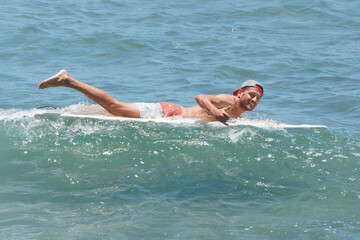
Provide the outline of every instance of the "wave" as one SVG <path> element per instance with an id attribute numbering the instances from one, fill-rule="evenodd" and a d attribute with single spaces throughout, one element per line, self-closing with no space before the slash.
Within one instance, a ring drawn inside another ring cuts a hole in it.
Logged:
<path id="1" fill-rule="evenodd" d="M 359 168 L 357 159 L 360 155 L 360 147 L 356 141 L 335 134 L 323 129 L 280 129 L 245 126 L 216 127 L 206 124 L 184 124 L 175 126 L 164 122 L 123 122 L 92 119 L 36 118 L 35 115 L 47 111 L 36 109 L 26 110 L 10 109 L 0 111 L 1 140 L 8 142 L 2 151 L 11 152 L 17 157 L 2 160 L 13 164 L 21 159 L 20 163 L 41 174 L 52 174 L 63 184 L 83 186 L 94 185 L 107 185 L 130 186 L 140 191 L 175 191 L 181 195 L 196 194 L 200 191 L 231 191 L 261 195 L 267 192 L 279 196 L 299 193 L 313 188 L 315 192 L 324 185 L 328 186 L 335 184 L 340 192 L 346 184 L 346 190 L 352 197 L 356 197 L 356 181 L 352 181 L 353 169 Z M 78 104 L 64 109 L 69 112 L 87 109 L 87 113 L 98 114 L 103 110 L 97 107 Z"/>

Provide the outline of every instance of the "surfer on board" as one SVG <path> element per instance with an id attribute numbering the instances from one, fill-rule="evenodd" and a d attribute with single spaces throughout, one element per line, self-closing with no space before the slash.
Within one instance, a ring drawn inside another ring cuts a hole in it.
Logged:
<path id="1" fill-rule="evenodd" d="M 167 117 L 180 116 L 184 118 L 197 118 L 206 121 L 218 121 L 226 125 L 229 118 L 236 118 L 246 111 L 252 111 L 258 104 L 263 94 L 264 90 L 260 83 L 253 80 L 249 80 L 244 82 L 239 89 L 235 90 L 232 95 L 227 94 L 213 95 L 197 95 L 195 98 L 197 105 L 192 107 L 185 107 L 172 103 L 165 102 L 151 103 L 125 103 L 112 98 L 109 94 L 102 90 L 79 81 L 75 79 L 65 70 L 61 70 L 59 73 L 39 83 L 38 89 L 43 89 L 53 87 L 66 87 L 74 89 L 80 92 L 104 108 L 113 115 L 131 118 L 150 118 Z"/>

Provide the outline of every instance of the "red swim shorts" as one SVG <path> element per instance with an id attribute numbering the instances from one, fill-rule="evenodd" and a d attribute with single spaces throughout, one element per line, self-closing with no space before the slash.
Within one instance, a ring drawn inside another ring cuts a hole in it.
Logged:
<path id="1" fill-rule="evenodd" d="M 167 102 L 159 102 L 161 106 L 163 115 L 165 117 L 171 117 L 173 116 L 182 115 L 182 110 L 181 106 L 178 105 L 173 103 Z"/>

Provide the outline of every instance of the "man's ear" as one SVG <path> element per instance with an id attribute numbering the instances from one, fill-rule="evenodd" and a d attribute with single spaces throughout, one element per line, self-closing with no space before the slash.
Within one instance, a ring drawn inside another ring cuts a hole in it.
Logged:
<path id="1" fill-rule="evenodd" d="M 238 92 L 237 97 L 240 98 L 240 94 L 244 91 L 243 90 L 241 87 Z"/>

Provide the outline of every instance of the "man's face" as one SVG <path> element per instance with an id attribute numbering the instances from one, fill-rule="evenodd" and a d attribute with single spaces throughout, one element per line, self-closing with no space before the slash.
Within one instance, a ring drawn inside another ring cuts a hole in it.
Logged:
<path id="1" fill-rule="evenodd" d="M 237 96 L 240 100 L 240 107 L 246 110 L 247 111 L 252 111 L 258 104 L 262 96 L 262 93 L 257 88 L 253 87 L 247 87 L 245 88 L 240 90 Z"/>

